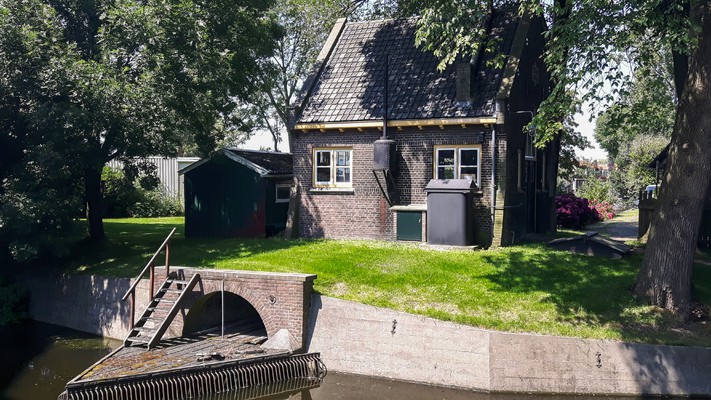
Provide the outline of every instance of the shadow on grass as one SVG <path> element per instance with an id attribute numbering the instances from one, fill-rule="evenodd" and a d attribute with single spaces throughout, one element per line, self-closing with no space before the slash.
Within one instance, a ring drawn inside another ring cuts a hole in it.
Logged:
<path id="1" fill-rule="evenodd" d="M 139 220 L 125 219 L 127 220 L 108 220 L 104 223 L 107 239 L 101 242 L 81 241 L 73 246 L 72 253 L 75 257 L 63 268 L 67 271 L 113 276 L 134 277 L 142 270 L 172 229 L 176 227 L 176 232 L 170 242 L 170 264 L 176 266 L 215 268 L 221 260 L 245 258 L 259 254 L 305 245 L 305 241 L 295 241 L 278 238 L 257 239 L 243 238 L 185 238 L 183 221 L 156 222 L 146 223 Z M 163 252 L 156 258 L 156 265 L 163 265 L 165 257 Z"/>
<path id="2" fill-rule="evenodd" d="M 484 259 L 496 267 L 496 272 L 484 276 L 497 286 L 491 289 L 506 292 L 543 292 L 549 294 L 544 301 L 552 303 L 556 307 L 561 321 L 575 325 L 597 325 L 606 326 L 619 334 L 622 340 L 652 343 L 664 342 L 668 344 L 681 343 L 709 346 L 708 327 L 687 322 L 666 311 L 644 305 L 632 294 L 631 290 L 642 260 L 641 255 L 634 255 L 622 260 L 615 260 L 598 257 L 589 257 L 554 251 L 526 252 L 513 247 L 500 252 L 484 255 Z M 711 267 L 698 273 L 696 291 L 707 299 L 711 292 Z"/>

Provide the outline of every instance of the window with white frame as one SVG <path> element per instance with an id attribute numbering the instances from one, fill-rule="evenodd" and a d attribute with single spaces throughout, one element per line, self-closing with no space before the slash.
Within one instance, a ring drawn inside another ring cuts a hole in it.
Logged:
<path id="1" fill-rule="evenodd" d="M 288 203 L 290 200 L 291 184 L 276 184 L 275 203 Z"/>
<path id="2" fill-rule="evenodd" d="M 346 148 L 315 148 L 313 155 L 313 187 L 352 187 L 352 149 Z"/>
<path id="3" fill-rule="evenodd" d="M 480 180 L 480 158 L 481 150 L 480 146 L 443 146 L 435 148 L 435 179 L 471 179 L 478 187 Z"/>

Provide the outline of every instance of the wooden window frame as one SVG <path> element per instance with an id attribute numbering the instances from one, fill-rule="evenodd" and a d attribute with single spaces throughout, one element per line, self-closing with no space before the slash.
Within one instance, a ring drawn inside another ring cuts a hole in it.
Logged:
<path id="1" fill-rule="evenodd" d="M 480 187 L 482 162 L 482 145 L 436 145 L 434 148 L 434 158 L 433 173 L 434 179 L 442 179 L 438 177 L 439 157 L 439 152 L 443 150 L 454 150 L 454 179 L 458 179 L 461 175 L 461 167 L 476 167 L 477 170 L 476 175 L 476 179 L 474 182 L 477 187 Z M 461 152 L 464 150 L 477 150 L 477 165 L 466 165 L 462 166 L 460 161 L 461 159 Z"/>
<path id="2" fill-rule="evenodd" d="M 312 153 L 312 187 L 317 188 L 351 188 L 353 180 L 353 151 L 351 147 L 314 147 Z M 330 165 L 328 165 L 329 171 L 329 181 L 318 181 L 317 178 L 318 174 L 317 173 L 320 168 L 327 168 L 324 166 L 318 166 L 317 163 L 319 153 L 330 153 Z M 349 169 L 349 181 L 345 182 L 336 182 L 336 171 L 340 168 L 345 168 Z M 342 166 L 336 165 L 336 156 L 337 152 L 347 152 L 349 164 Z"/>

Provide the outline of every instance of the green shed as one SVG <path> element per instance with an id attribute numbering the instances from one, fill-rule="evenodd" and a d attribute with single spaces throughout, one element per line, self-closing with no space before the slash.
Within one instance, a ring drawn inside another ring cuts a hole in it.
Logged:
<path id="1" fill-rule="evenodd" d="M 285 229 L 293 177 L 292 154 L 236 149 L 224 149 L 212 157 L 201 160 L 178 171 L 184 176 L 185 196 L 185 234 L 189 237 L 264 237 L 276 234 Z"/>

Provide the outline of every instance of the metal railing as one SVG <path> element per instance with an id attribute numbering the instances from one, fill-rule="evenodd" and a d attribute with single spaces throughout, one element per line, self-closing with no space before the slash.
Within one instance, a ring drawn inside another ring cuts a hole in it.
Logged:
<path id="1" fill-rule="evenodd" d="M 146 272 L 149 271 L 149 302 L 153 299 L 154 295 L 155 267 L 155 260 L 163 249 L 165 249 L 165 269 L 166 277 L 168 277 L 170 273 L 170 266 L 169 262 L 170 252 L 170 240 L 177 228 L 173 228 L 161 245 L 154 254 L 143 269 L 136 278 L 133 283 L 124 295 L 121 300 L 124 301 L 130 296 L 130 329 L 133 329 L 135 325 L 135 309 L 136 297 L 135 292 L 138 284 L 143 279 Z"/>

